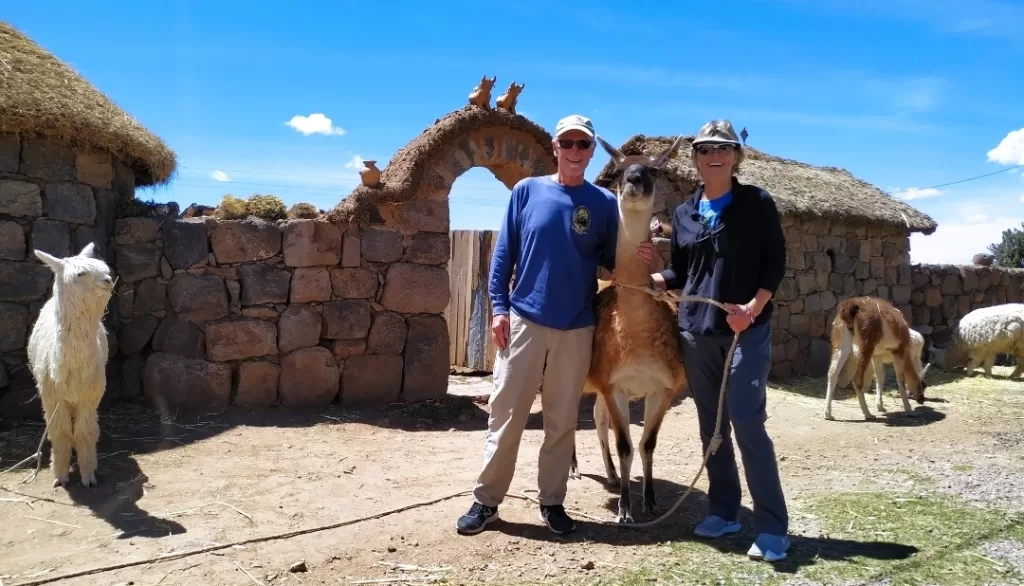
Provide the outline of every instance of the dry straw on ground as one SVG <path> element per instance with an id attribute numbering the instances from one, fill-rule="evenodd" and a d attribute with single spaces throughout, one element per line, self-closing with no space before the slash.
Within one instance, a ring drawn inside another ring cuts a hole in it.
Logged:
<path id="1" fill-rule="evenodd" d="M 467 106 L 449 114 L 438 120 L 421 134 L 397 152 L 381 173 L 381 185 L 371 188 L 359 186 L 327 215 L 331 221 L 342 222 L 370 223 L 376 215 L 376 203 L 400 203 L 408 201 L 414 197 L 436 157 L 443 154 L 452 147 L 459 148 L 461 142 L 472 132 L 487 128 L 499 128 L 521 132 L 533 137 L 545 149 L 554 165 L 554 156 L 551 147 L 551 136 L 545 129 L 526 118 L 500 109 L 485 110 L 472 106 Z"/>
<path id="2" fill-rule="evenodd" d="M 855 177 L 846 170 L 834 167 L 821 167 L 773 156 L 745 145 L 744 158 L 737 178 L 742 182 L 762 187 L 771 194 L 781 214 L 832 219 L 852 223 L 884 224 L 892 227 L 931 234 L 938 226 L 933 219 L 904 202 L 898 200 L 874 186 Z M 693 137 L 687 137 L 666 166 L 666 177 L 677 186 L 684 195 L 689 196 L 701 182 L 690 156 Z M 637 135 L 626 141 L 619 149 L 626 155 L 645 154 L 654 155 L 670 145 L 677 137 Z M 596 179 L 597 184 L 608 186 L 612 167 L 606 164 Z"/>
<path id="3" fill-rule="evenodd" d="M 65 64 L 7 23 L 0 21 L 0 132 L 50 137 L 79 149 L 98 148 L 112 153 L 131 167 L 136 176 L 136 184 L 140 186 L 165 183 L 176 168 L 176 156 L 165 143 L 117 106 L 113 101 Z"/>

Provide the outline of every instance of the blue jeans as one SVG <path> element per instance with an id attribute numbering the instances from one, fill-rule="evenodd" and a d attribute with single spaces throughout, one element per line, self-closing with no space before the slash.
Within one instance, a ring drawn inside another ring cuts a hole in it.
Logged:
<path id="1" fill-rule="evenodd" d="M 752 498 L 756 532 L 783 535 L 788 532 L 788 513 L 779 475 L 778 465 L 773 443 L 766 431 L 766 383 L 771 365 L 771 329 L 770 322 L 747 328 L 741 335 L 734 354 L 720 431 L 723 441 L 717 452 L 710 456 L 707 465 L 710 513 L 730 521 L 737 520 L 741 499 L 741 488 L 731 436 L 733 432 L 744 464 L 747 485 Z M 682 330 L 681 339 L 685 366 L 697 412 L 703 449 L 702 457 L 714 433 L 718 408 L 718 401 L 726 356 L 733 336 L 700 336 Z"/>

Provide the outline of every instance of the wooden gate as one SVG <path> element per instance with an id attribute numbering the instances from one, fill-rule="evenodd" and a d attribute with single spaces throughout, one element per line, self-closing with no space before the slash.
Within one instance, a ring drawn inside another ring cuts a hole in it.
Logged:
<path id="1" fill-rule="evenodd" d="M 451 252 L 449 267 L 450 289 L 450 302 L 444 314 L 448 325 L 450 349 L 450 362 L 453 367 L 491 373 L 497 349 L 491 338 L 490 327 L 492 307 L 488 293 L 488 280 L 492 253 L 498 236 L 498 231 L 479 230 L 455 230 L 450 232 Z"/>

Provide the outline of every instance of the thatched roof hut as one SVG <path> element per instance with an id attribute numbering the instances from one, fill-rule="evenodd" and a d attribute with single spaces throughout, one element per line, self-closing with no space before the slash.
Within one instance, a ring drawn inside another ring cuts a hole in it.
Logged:
<path id="1" fill-rule="evenodd" d="M 770 155 L 745 145 L 744 152 L 745 157 L 738 175 L 739 181 L 757 185 L 767 190 L 774 198 L 781 214 L 786 215 L 832 219 L 853 224 L 883 224 L 912 232 L 933 233 L 938 225 L 927 215 L 840 168 L 815 166 Z M 667 165 L 666 178 L 688 197 L 701 182 L 698 174 L 689 157 L 693 137 L 687 137 Z M 619 149 L 625 155 L 644 154 L 653 155 L 668 147 L 676 137 L 638 135 L 629 138 Z M 612 169 L 610 161 L 600 172 L 595 181 L 599 185 L 608 186 Z"/>
<path id="2" fill-rule="evenodd" d="M 102 149 L 121 159 L 134 172 L 137 186 L 165 183 L 176 168 L 176 156 L 164 142 L 119 108 L 114 102 L 65 64 L 7 23 L 0 21 L 0 132 L 42 136 L 61 141 L 79 150 L 94 148 Z"/>

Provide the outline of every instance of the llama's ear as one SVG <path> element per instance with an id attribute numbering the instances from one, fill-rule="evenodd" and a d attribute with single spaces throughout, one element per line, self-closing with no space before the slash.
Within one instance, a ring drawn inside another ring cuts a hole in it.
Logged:
<path id="1" fill-rule="evenodd" d="M 90 242 L 80 251 L 79 256 L 86 257 L 93 257 L 94 249 L 95 251 L 95 246 L 94 242 Z"/>
<path id="2" fill-rule="evenodd" d="M 614 163 L 616 165 L 620 164 L 626 157 L 616 148 L 603 139 L 600 135 L 594 135 L 597 141 L 610 156 Z"/>
<path id="3" fill-rule="evenodd" d="M 63 262 L 62 260 L 47 253 L 41 250 L 35 249 L 33 252 L 38 259 L 47 266 L 55 273 L 59 272 L 63 266 Z"/>
<path id="4" fill-rule="evenodd" d="M 681 145 L 686 135 L 680 134 L 671 145 L 653 158 L 652 163 L 654 167 L 660 168 Z"/>

